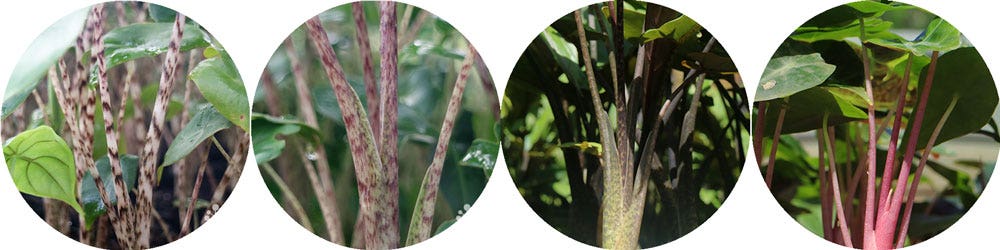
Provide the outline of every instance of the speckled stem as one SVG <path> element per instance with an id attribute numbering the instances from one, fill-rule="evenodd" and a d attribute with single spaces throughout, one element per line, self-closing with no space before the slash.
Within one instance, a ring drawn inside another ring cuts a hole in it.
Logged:
<path id="1" fill-rule="evenodd" d="M 344 242 L 343 233 L 340 224 L 341 224 L 335 191 L 329 170 L 330 168 L 324 144 L 317 142 L 315 152 L 317 157 L 315 167 L 311 164 L 305 164 L 307 173 L 316 172 L 317 180 L 311 182 L 319 186 L 313 187 L 317 196 L 325 196 L 318 200 L 321 200 L 320 208 L 323 213 L 329 235 L 328 239 L 332 242 L 340 244 Z M 308 125 L 318 128 L 318 121 L 313 106 L 312 96 L 307 81 L 307 74 L 304 67 L 298 57 L 294 44 L 291 40 L 286 40 L 285 45 L 287 55 L 292 66 L 293 74 L 298 98 L 300 114 Z M 320 140 L 317 136 L 316 140 Z"/>
<path id="2" fill-rule="evenodd" d="M 464 58 L 460 71 L 453 88 L 439 135 L 433 159 L 425 174 L 410 223 L 406 244 L 408 246 L 427 240 L 430 236 L 432 229 L 433 218 L 441 176 L 454 124 L 457 119 L 458 112 L 461 108 L 463 94 L 469 74 L 477 52 L 470 44 L 469 51 Z"/>
<path id="3" fill-rule="evenodd" d="M 381 158 L 376 147 L 371 128 L 366 118 L 366 114 L 356 93 L 347 82 L 339 62 L 330 44 L 326 33 L 318 17 L 314 17 L 306 23 L 309 30 L 309 34 L 314 46 L 318 52 L 328 78 L 331 84 L 342 112 L 342 117 L 347 131 L 348 143 L 350 147 L 357 177 L 360 202 L 359 219 L 364 220 L 365 228 L 364 232 L 355 232 L 365 234 L 366 247 L 376 249 L 395 248 L 398 244 L 398 224 L 388 224 L 389 218 L 385 218 L 385 213 L 377 210 L 382 210 L 389 201 L 395 202 L 395 198 L 388 198 L 389 191 L 382 185 L 388 177 L 382 170 Z"/>
<path id="4" fill-rule="evenodd" d="M 604 192 L 601 207 L 602 228 L 600 242 L 602 247 L 613 249 L 638 249 L 637 237 L 639 232 L 631 230 L 633 225 L 628 224 L 630 214 L 627 208 L 629 193 L 625 187 L 626 182 L 618 156 L 617 146 L 607 113 L 603 108 L 598 89 L 594 69 L 591 60 L 589 42 L 586 38 L 581 9 L 574 12 L 581 53 L 585 66 L 591 98 L 600 132 L 601 143 L 605 151 L 602 153 L 601 160 L 604 176 L 603 181 Z"/>
<path id="5" fill-rule="evenodd" d="M 173 24 L 171 39 L 164 59 L 158 92 L 151 115 L 151 123 L 146 135 L 144 147 L 140 156 L 140 165 L 138 182 L 137 205 L 134 216 L 137 229 L 139 248 L 149 248 L 150 232 L 153 204 L 152 199 L 153 185 L 155 181 L 161 139 L 170 96 L 172 92 L 180 60 L 180 44 L 184 29 L 185 15 L 178 13 Z"/>
<path id="6" fill-rule="evenodd" d="M 362 60 L 362 64 L 364 75 L 364 80 L 367 104 L 368 116 L 375 138 L 381 138 L 381 125 L 380 98 L 378 93 L 379 87 L 376 81 L 373 67 L 372 56 L 366 20 L 362 2 L 354 2 L 352 5 L 352 13 L 355 21 L 357 37 L 356 38 L 358 45 L 358 50 Z"/>

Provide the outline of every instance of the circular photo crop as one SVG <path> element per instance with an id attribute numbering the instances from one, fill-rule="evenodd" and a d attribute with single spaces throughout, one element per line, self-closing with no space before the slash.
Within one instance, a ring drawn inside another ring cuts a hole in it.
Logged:
<path id="1" fill-rule="evenodd" d="M 452 26 L 429 12 L 410 5 L 392 2 L 355 2 L 324 11 L 295 30 L 274 53 L 260 79 L 251 116 L 255 156 L 264 179 L 276 201 L 302 226 L 313 233 L 336 244 L 358 248 L 382 249 L 403 247 L 419 243 L 443 231 L 468 212 L 482 191 L 493 170 L 499 148 L 496 132 L 499 108 L 495 87 L 485 65 L 472 45 Z"/>
<path id="2" fill-rule="evenodd" d="M 76 11 L 59 20 L 38 36 L 15 67 L 4 93 L 2 115 L 4 160 L 18 190 L 32 209 L 60 233 L 94 247 L 116 249 L 150 248 L 166 244 L 186 235 L 206 222 L 219 208 L 234 186 L 242 171 L 249 147 L 249 107 L 243 83 L 225 49 L 197 23 L 166 7 L 140 2 L 109 2 Z"/>
<path id="3" fill-rule="evenodd" d="M 984 60 L 970 42 L 946 20 L 918 7 L 896 2 L 861 1 L 834 7 L 814 17 L 795 30 L 779 47 L 767 65 L 755 95 L 754 142 L 756 157 L 768 187 L 784 210 L 805 228 L 829 241 L 848 247 L 870 249 L 902 248 L 928 240 L 957 222 L 975 203 L 993 171 L 1000 145 L 996 122 L 998 98 L 996 87 Z"/>
<path id="4" fill-rule="evenodd" d="M 561 233 L 586 244 L 611 249 L 632 249 L 654 247 L 677 239 L 694 230 L 718 210 L 734 186 L 744 163 L 749 135 L 749 102 L 736 68 L 725 50 L 713 35 L 688 16 L 663 6 L 636 1 L 611 1 L 581 8 L 555 21 L 530 43 L 518 61 L 508 82 L 502 105 L 502 144 L 510 175 L 528 205 L 546 222 Z"/>

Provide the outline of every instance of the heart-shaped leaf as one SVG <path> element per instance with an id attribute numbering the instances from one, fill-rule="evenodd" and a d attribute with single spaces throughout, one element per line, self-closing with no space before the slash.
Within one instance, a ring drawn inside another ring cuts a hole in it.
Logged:
<path id="1" fill-rule="evenodd" d="M 918 142 L 918 148 L 924 148 L 939 120 L 943 115 L 953 98 L 959 98 L 954 108 L 935 141 L 935 145 L 980 130 L 990 121 L 993 112 L 998 104 L 998 95 L 993 79 L 985 62 L 976 49 L 971 47 L 957 49 L 940 56 L 934 76 L 933 84 L 926 107 L 924 119 Z M 926 67 L 921 76 L 921 90 L 928 72 Z"/>
<path id="2" fill-rule="evenodd" d="M 81 185 L 81 202 L 83 207 L 86 223 L 85 227 L 89 228 L 98 217 L 106 213 L 107 209 L 101 198 L 95 182 L 89 172 L 86 172 Z M 134 189 L 137 178 L 138 162 L 138 157 L 134 155 L 123 155 L 120 159 L 124 179 L 127 189 Z M 94 162 L 100 175 L 105 188 L 109 192 L 113 192 L 115 189 L 109 158 L 105 156 Z M 117 204 L 117 198 L 113 193 L 109 193 L 109 197 L 112 204 Z"/>
<path id="3" fill-rule="evenodd" d="M 65 141 L 48 126 L 41 126 L 37 128 L 25 131 L 12 138 L 5 144 L 3 149 L 5 160 L 16 187 L 20 192 L 44 198 L 49 198 L 64 201 L 79 213 L 84 213 L 76 199 L 77 183 L 73 154 Z"/>
<path id="4" fill-rule="evenodd" d="M 2 117 L 5 118 L 19 106 L 36 87 L 42 77 L 64 54 L 67 50 L 73 46 L 76 39 L 82 31 L 89 9 L 84 8 L 62 18 L 42 32 L 29 46 L 15 66 L 5 91 L 2 107 Z"/>
<path id="5" fill-rule="evenodd" d="M 836 66 L 826 63 L 818 53 L 789 56 L 775 58 L 770 61 L 766 67 L 757 90 L 755 98 L 755 102 L 764 101 L 790 96 L 796 93 L 816 86 L 824 82 L 835 70 Z"/>
<path id="6" fill-rule="evenodd" d="M 195 83 L 202 94 L 224 117 L 244 130 L 249 132 L 249 103 L 243 81 L 240 77 L 233 62 L 226 56 L 221 56 L 203 60 L 190 72 L 189 77 Z"/>
<path id="7" fill-rule="evenodd" d="M 885 47 L 897 50 L 904 51 L 917 55 L 923 55 L 935 51 L 946 52 L 958 48 L 961 44 L 961 35 L 959 31 L 949 23 L 940 18 L 937 18 L 930 22 L 922 35 L 916 41 L 908 41 L 901 39 L 871 39 L 869 42 Z"/>

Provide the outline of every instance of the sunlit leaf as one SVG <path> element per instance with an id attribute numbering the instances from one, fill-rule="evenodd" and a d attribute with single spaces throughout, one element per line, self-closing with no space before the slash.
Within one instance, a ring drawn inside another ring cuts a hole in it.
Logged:
<path id="1" fill-rule="evenodd" d="M 760 82 L 758 85 L 756 95 L 754 99 L 755 102 L 764 101 L 786 97 L 818 85 L 824 82 L 834 71 L 836 66 L 826 63 L 818 53 L 812 53 L 814 54 L 789 56 L 775 58 L 768 62 Z"/>
<path id="2" fill-rule="evenodd" d="M 189 74 L 189 78 L 195 83 L 205 99 L 212 103 L 221 114 L 231 122 L 246 131 L 249 131 L 249 103 L 243 82 L 238 73 L 234 64 L 228 57 L 223 56 L 207 59 L 199 63 Z"/>
<path id="3" fill-rule="evenodd" d="M 2 117 L 5 118 L 19 106 L 36 87 L 42 77 L 64 55 L 67 50 L 73 46 L 76 39 L 82 31 L 89 9 L 85 8 L 76 11 L 62 18 L 42 32 L 29 46 L 15 66 L 5 90 L 2 108 Z"/>

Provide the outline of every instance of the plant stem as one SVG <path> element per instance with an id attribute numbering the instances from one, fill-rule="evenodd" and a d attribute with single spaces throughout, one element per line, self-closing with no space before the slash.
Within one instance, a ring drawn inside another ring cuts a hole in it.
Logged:
<path id="1" fill-rule="evenodd" d="M 159 88 L 153 109 L 150 127 L 147 131 L 146 142 L 141 154 L 138 184 L 137 201 L 138 206 L 135 215 L 135 225 L 138 232 L 138 248 L 149 248 L 151 215 L 153 209 L 152 198 L 157 166 L 160 145 L 167 108 L 177 72 L 180 58 L 180 43 L 183 35 L 185 18 L 183 14 L 177 13 L 174 22 L 170 41 L 163 64 Z"/>
<path id="2" fill-rule="evenodd" d="M 789 108 L 786 104 L 782 103 L 779 112 L 777 120 L 775 124 L 775 128 L 771 138 L 772 138 L 769 160 L 766 173 L 765 180 L 768 189 L 771 189 L 772 185 L 773 176 L 774 168 L 776 161 L 776 155 L 780 142 L 780 138 L 782 130 L 782 127 L 786 113 Z"/>
<path id="3" fill-rule="evenodd" d="M 763 140 L 763 133 L 767 108 L 769 107 L 769 102 L 756 102 L 757 110 L 757 114 L 754 125 L 753 140 L 753 148 L 755 155 L 757 163 L 760 164 L 762 160 Z"/>
<path id="4" fill-rule="evenodd" d="M 907 87 L 904 86 L 898 91 L 896 107 L 891 136 L 887 150 L 886 162 L 884 168 L 878 203 L 879 211 L 883 211 L 888 207 L 886 201 L 892 178 L 894 174 L 896 163 L 897 145 L 900 132 L 901 129 L 902 117 L 906 103 L 906 97 Z M 912 64 L 912 56 L 908 54 L 907 67 L 905 71 L 903 83 L 905 85 L 909 83 L 909 77 Z"/>
<path id="5" fill-rule="evenodd" d="M 385 191 L 384 202 L 376 214 L 379 218 L 379 224 L 378 228 L 386 244 L 390 247 L 397 247 L 399 243 L 399 214 L 398 199 L 399 195 L 398 184 L 398 165 L 397 161 L 398 153 L 397 145 L 398 141 L 398 124 L 397 120 L 398 110 L 398 74 L 397 69 L 398 58 L 396 2 L 386 1 L 380 3 L 380 26 L 381 40 L 380 55 L 381 77 L 380 81 L 383 85 L 381 96 L 381 141 L 376 144 L 380 154 L 382 162 L 380 172 L 384 177 L 376 185 L 381 186 Z M 367 244 L 366 247 L 380 247 L 380 244 Z"/>
<path id="6" fill-rule="evenodd" d="M 589 43 L 586 38 L 581 9 L 574 12 L 581 53 L 585 66 L 592 103 L 600 132 L 601 143 L 604 150 L 602 154 L 604 198 L 602 199 L 601 210 L 602 226 L 601 241 L 602 247 L 617 249 L 633 249 L 638 248 L 638 232 L 630 230 L 635 224 L 629 223 L 629 214 L 639 211 L 626 211 L 628 206 L 628 196 L 625 187 L 626 180 L 623 175 L 623 169 L 619 160 L 615 141 L 607 112 L 603 108 L 596 81 L 594 69 L 591 61 Z"/>
<path id="7" fill-rule="evenodd" d="M 293 211 L 298 219 L 299 224 L 301 225 L 309 231 L 313 231 L 310 220 L 301 203 L 295 196 L 292 190 L 276 171 L 275 171 L 271 165 L 267 164 L 262 164 L 260 168 L 263 174 L 272 180 L 288 201 L 287 203 L 291 206 Z"/>
<path id="8" fill-rule="evenodd" d="M 187 235 L 190 231 L 189 225 L 198 199 L 200 187 L 201 187 L 205 171 L 207 167 L 208 153 L 211 149 L 210 145 L 205 145 L 205 149 L 201 155 L 202 155 L 198 170 L 191 194 L 189 197 L 189 203 L 183 211 L 185 212 L 182 218 L 179 236 Z"/>
<path id="9" fill-rule="evenodd" d="M 368 117 L 375 137 L 381 139 L 380 126 L 381 122 L 380 105 L 380 100 L 378 92 L 379 88 L 376 81 L 374 72 L 366 20 L 362 2 L 354 2 L 352 5 L 352 12 L 356 27 L 355 27 L 357 35 L 356 38 L 358 45 L 359 54 L 361 55 L 367 104 L 367 109 L 369 113 Z"/>
<path id="10" fill-rule="evenodd" d="M 227 158 L 228 163 L 226 170 L 216 186 L 211 199 L 211 205 L 221 205 L 222 200 L 227 190 L 234 188 L 237 181 L 242 172 L 246 154 L 248 151 L 250 141 L 249 134 L 250 133 L 240 130 L 237 132 L 236 145 L 234 151 L 231 155 L 231 158 Z M 226 152 L 221 147 L 217 139 L 213 135 L 212 139 L 221 152 Z"/>
<path id="11" fill-rule="evenodd" d="M 344 240 L 336 195 L 332 180 L 332 176 L 329 171 L 330 167 L 324 143 L 316 143 L 316 148 L 315 152 L 317 156 L 315 166 L 303 156 L 304 162 L 304 166 L 308 174 L 314 172 L 317 176 L 317 180 L 311 180 L 314 191 L 317 197 L 323 196 L 319 201 L 326 201 L 320 203 L 320 208 L 323 214 L 330 241 L 335 243 L 342 244 Z M 318 127 L 318 121 L 313 105 L 313 101 L 309 87 L 307 85 L 307 74 L 301 62 L 298 57 L 294 44 L 291 40 L 287 40 L 285 44 L 287 54 L 292 67 L 298 99 L 299 112 L 304 119 L 307 125 Z M 321 140 L 318 136 L 311 139 L 315 141 Z"/>
<path id="12" fill-rule="evenodd" d="M 398 224 L 387 223 L 388 219 L 376 221 L 376 215 L 391 216 L 383 210 L 390 201 L 395 202 L 396 197 L 388 197 L 388 188 L 381 184 L 388 178 L 383 170 L 380 154 L 375 146 L 375 142 L 370 125 L 366 120 L 366 114 L 357 95 L 344 78 L 343 71 L 335 54 L 330 46 L 329 40 L 318 17 L 314 17 L 307 22 L 309 34 L 314 46 L 318 52 L 328 78 L 336 95 L 338 103 L 341 109 L 357 177 L 361 208 L 358 216 L 363 222 L 366 247 L 371 248 L 388 248 L 398 246 Z"/>
<path id="13" fill-rule="evenodd" d="M 822 131 L 827 150 L 829 153 L 828 160 L 829 182 L 829 186 L 832 190 L 834 202 L 836 207 L 837 219 L 840 229 L 840 235 L 843 240 L 844 245 L 853 249 L 853 244 L 851 238 L 851 234 L 848 227 L 841 195 L 839 181 L 837 174 L 835 156 L 836 156 L 833 145 L 834 138 L 830 136 L 828 119 L 829 113 L 824 113 L 823 123 L 824 123 L 823 131 Z"/>
<path id="14" fill-rule="evenodd" d="M 896 187 L 905 189 L 912 164 L 925 112 L 935 73 L 937 61 L 939 55 L 939 51 L 934 51 L 931 57 L 931 61 L 928 67 L 927 76 L 921 91 L 920 101 L 915 111 L 914 119 L 910 120 L 911 128 L 908 132 L 910 136 L 908 138 L 906 151 L 901 165 L 899 174 L 896 180 Z M 892 247 L 893 240 L 895 235 L 896 225 L 903 197 L 903 191 L 896 191 L 889 202 L 891 202 L 887 211 L 881 211 L 876 228 L 877 246 L 881 249 L 887 249 Z"/>
<path id="15" fill-rule="evenodd" d="M 483 90 L 487 93 L 488 100 L 487 100 L 490 104 L 494 115 L 494 119 L 499 122 L 500 118 L 500 104 L 498 99 L 497 101 L 497 90 L 494 83 L 490 73 L 483 59 L 479 53 L 476 53 L 474 66 L 475 65 L 477 73 L 483 86 Z"/>
<path id="16" fill-rule="evenodd" d="M 861 46 L 861 54 L 863 65 L 865 89 L 867 98 L 873 101 L 868 103 L 868 145 L 867 158 L 868 162 L 866 170 L 868 178 L 866 184 L 866 202 L 865 217 L 863 225 L 863 248 L 866 250 L 879 249 L 876 243 L 875 224 L 876 194 L 876 186 L 875 182 L 877 173 L 876 166 L 877 162 L 876 155 L 877 150 L 876 146 L 877 142 L 876 129 L 874 100 L 871 78 L 870 64 L 867 50 L 865 46 Z M 863 45 L 866 41 L 866 35 L 864 18 L 859 19 L 860 40 Z"/>
<path id="17" fill-rule="evenodd" d="M 918 186 L 920 182 L 923 169 L 926 165 L 929 155 L 935 144 L 936 140 L 944 125 L 947 121 L 959 98 L 954 96 L 944 114 L 941 116 L 926 145 L 922 152 L 921 158 L 917 168 L 914 174 L 913 181 L 908 192 L 906 207 L 899 228 L 899 236 L 896 243 L 896 248 L 902 248 L 906 238 L 909 224 L 912 213 L 913 205 Z"/>
<path id="18" fill-rule="evenodd" d="M 462 63 L 460 71 L 453 88 L 439 135 L 433 159 L 425 174 L 411 220 L 406 243 L 407 247 L 423 241 L 430 237 L 434 213 L 442 170 L 444 165 L 451 136 L 458 113 L 461 108 L 463 94 L 469 74 L 477 51 L 469 44 L 469 50 Z"/>

